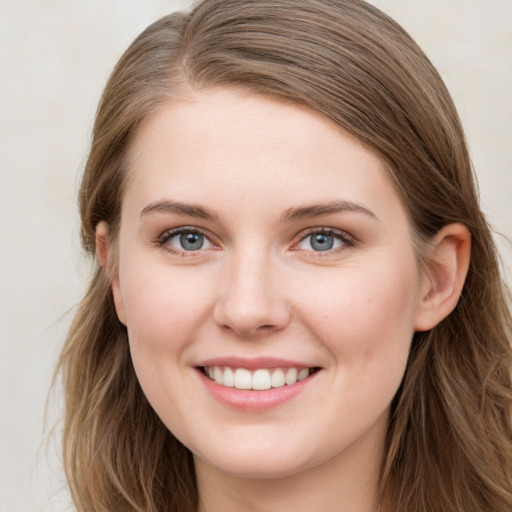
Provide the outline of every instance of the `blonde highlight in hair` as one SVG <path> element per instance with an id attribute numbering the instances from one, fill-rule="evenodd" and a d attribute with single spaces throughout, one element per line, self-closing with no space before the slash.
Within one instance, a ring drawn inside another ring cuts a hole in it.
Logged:
<path id="1" fill-rule="evenodd" d="M 204 0 L 189 14 L 174 14 L 155 22 L 133 42 L 112 73 L 98 108 L 91 149 L 80 191 L 83 247 L 94 255 L 95 231 L 99 222 L 107 221 L 113 241 L 118 233 L 129 146 L 142 122 L 184 88 L 239 87 L 270 97 L 309 106 L 352 134 L 386 161 L 390 176 L 405 205 L 421 256 L 421 247 L 445 225 L 458 221 L 468 227 L 472 240 L 471 264 L 461 298 L 454 312 L 431 331 L 415 335 L 405 376 L 393 403 L 380 482 L 379 505 L 383 511 L 446 512 L 510 512 L 512 508 L 512 449 L 511 318 L 490 229 L 480 209 L 464 134 L 450 95 L 433 66 L 402 28 L 378 10 L 360 0 Z M 98 267 L 70 330 L 59 364 L 65 388 L 64 460 L 73 497 L 78 511 L 195 511 L 197 497 L 191 453 L 165 428 L 147 401 L 137 381 L 129 353 L 126 328 L 117 320 L 106 269 Z"/>

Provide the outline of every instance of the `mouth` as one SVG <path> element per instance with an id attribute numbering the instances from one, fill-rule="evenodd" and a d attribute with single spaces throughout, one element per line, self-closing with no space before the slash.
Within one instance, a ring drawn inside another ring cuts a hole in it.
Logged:
<path id="1" fill-rule="evenodd" d="M 214 366 L 202 366 L 198 369 L 212 381 L 221 386 L 228 388 L 232 388 L 242 390 L 250 390 L 261 391 L 290 386 L 306 379 L 320 370 L 320 367 L 294 367 L 272 368 L 261 368 L 251 369 L 212 365 Z"/>

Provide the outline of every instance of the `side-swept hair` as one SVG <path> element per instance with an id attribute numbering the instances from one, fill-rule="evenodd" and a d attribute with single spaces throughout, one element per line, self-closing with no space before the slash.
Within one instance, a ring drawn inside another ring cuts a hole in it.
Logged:
<path id="1" fill-rule="evenodd" d="M 176 100 L 186 88 L 239 87 L 271 97 L 309 106 L 351 133 L 382 158 L 407 211 L 420 261 L 424 244 L 445 225 L 458 221 L 468 227 L 472 240 L 471 266 L 456 310 L 432 330 L 415 334 L 404 379 L 394 400 L 385 449 L 378 498 L 383 510 L 407 512 L 510 512 L 512 508 L 512 402 L 510 333 L 512 323 L 491 232 L 479 206 L 471 165 L 461 125 L 449 93 L 433 66 L 404 30 L 380 11 L 360 0 L 204 0 L 189 14 L 173 14 L 154 23 L 132 43 L 113 71 L 100 101 L 79 198 L 84 248 L 94 257 L 96 225 L 106 220 L 114 242 L 119 224 L 125 176 L 125 157 L 140 124 L 164 102 Z M 131 362 L 126 330 L 116 317 L 107 272 L 97 265 L 88 290 L 78 309 L 58 365 L 65 388 L 64 451 L 65 467 L 74 502 L 79 512 L 155 512 L 165 510 L 193 512 L 198 504 L 191 453 L 163 425 L 142 393 Z"/>

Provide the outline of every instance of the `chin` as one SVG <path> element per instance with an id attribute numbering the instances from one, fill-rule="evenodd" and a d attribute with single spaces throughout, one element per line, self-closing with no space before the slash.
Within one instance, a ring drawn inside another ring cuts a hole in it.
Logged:
<path id="1" fill-rule="evenodd" d="M 275 460 L 265 460 L 260 456 L 258 457 L 243 456 L 239 461 L 229 460 L 202 460 L 203 463 L 209 466 L 213 466 L 219 471 L 233 476 L 238 478 L 257 479 L 279 479 L 293 476 L 310 468 L 306 465 L 295 460 L 280 460 L 277 464 Z M 198 460 L 194 457 L 197 466 Z"/>
<path id="2" fill-rule="evenodd" d="M 225 450 L 216 450 L 194 456 L 195 463 L 215 468 L 219 471 L 237 477 L 259 479 L 275 479 L 289 477 L 312 468 L 323 462 L 317 457 L 311 457 L 300 448 L 304 443 L 298 443 L 288 447 L 283 447 L 283 443 L 277 443 L 273 446 L 267 441 L 264 445 L 254 442 L 249 444 L 245 443 L 241 445 L 231 444 Z"/>

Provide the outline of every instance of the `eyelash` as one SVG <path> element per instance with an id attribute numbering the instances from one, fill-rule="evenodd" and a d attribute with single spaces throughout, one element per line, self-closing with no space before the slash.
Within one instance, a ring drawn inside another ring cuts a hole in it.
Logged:
<path id="1" fill-rule="evenodd" d="M 331 228 L 323 228 L 312 228 L 307 231 L 300 234 L 297 242 L 292 246 L 292 250 L 301 250 L 297 246 L 308 238 L 314 235 L 319 235 L 332 236 L 342 244 L 341 247 L 320 251 L 308 250 L 309 256 L 316 259 L 324 257 L 327 255 L 339 252 L 351 247 L 355 246 L 356 242 L 352 236 L 345 232 Z M 196 257 L 202 252 L 201 249 L 194 251 L 180 250 L 168 244 L 171 239 L 182 234 L 194 234 L 203 236 L 211 245 L 219 247 L 216 243 L 212 241 L 210 236 L 202 230 L 198 228 L 186 226 L 167 231 L 156 239 L 156 245 L 170 252 L 175 255 L 183 257 Z"/>
<path id="2" fill-rule="evenodd" d="M 183 257 L 196 257 L 202 250 L 191 251 L 181 250 L 174 247 L 167 243 L 173 238 L 182 234 L 194 234 L 203 236 L 208 242 L 214 246 L 218 245 L 212 241 L 210 236 L 200 229 L 193 227 L 184 226 L 176 229 L 164 232 L 156 241 L 156 245 L 175 255 Z"/>
<path id="3" fill-rule="evenodd" d="M 355 246 L 356 242 L 354 238 L 346 232 L 334 229 L 332 228 L 322 227 L 320 228 L 312 228 L 300 234 L 299 241 L 295 243 L 292 249 L 295 250 L 301 250 L 294 248 L 311 236 L 318 235 L 332 236 L 341 243 L 341 246 L 336 248 L 323 251 L 318 251 L 308 250 L 308 256 L 315 259 L 323 258 Z"/>

